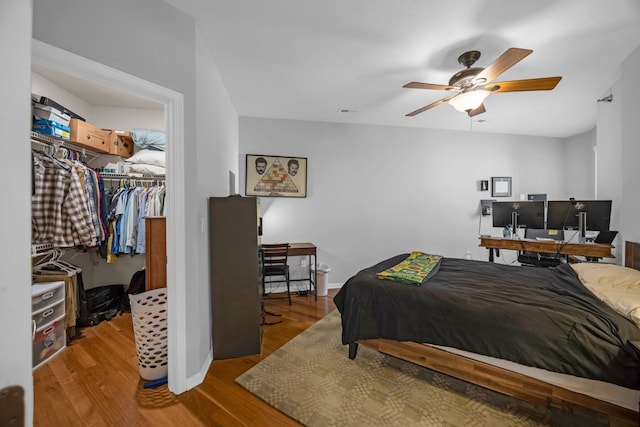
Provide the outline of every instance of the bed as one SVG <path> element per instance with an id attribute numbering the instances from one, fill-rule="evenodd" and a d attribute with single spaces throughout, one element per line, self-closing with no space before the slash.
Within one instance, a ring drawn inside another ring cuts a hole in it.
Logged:
<path id="1" fill-rule="evenodd" d="M 382 352 L 511 396 L 545 406 L 554 406 L 576 411 L 583 407 L 600 412 L 611 420 L 637 423 L 640 392 L 640 350 L 633 344 L 640 341 L 640 330 L 634 322 L 602 299 L 596 284 L 611 285 L 611 278 L 601 279 L 588 272 L 594 265 L 585 263 L 581 268 L 568 264 L 550 268 L 517 267 L 480 261 L 443 258 L 420 286 L 379 278 L 377 274 L 401 263 L 410 254 L 399 254 L 361 271 L 348 280 L 333 299 L 342 317 L 342 342 L 349 347 L 349 357 L 355 359 L 359 343 Z M 640 244 L 627 242 L 627 267 L 640 268 Z M 640 285 L 640 272 L 618 266 L 607 267 L 623 270 Z"/>

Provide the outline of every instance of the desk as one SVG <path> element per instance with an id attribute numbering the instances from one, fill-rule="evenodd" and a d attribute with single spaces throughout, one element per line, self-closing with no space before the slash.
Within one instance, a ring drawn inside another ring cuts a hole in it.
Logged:
<path id="1" fill-rule="evenodd" d="M 314 259 L 314 274 L 312 278 L 311 270 L 309 270 L 309 275 L 308 279 L 294 279 L 290 281 L 306 281 L 308 280 L 314 291 L 315 300 L 317 300 L 317 289 L 316 285 L 317 281 L 317 249 L 315 245 L 307 242 L 308 243 L 290 243 L 289 245 L 288 256 L 308 256 L 308 266 L 312 265 L 311 264 L 311 255 Z"/>
<path id="2" fill-rule="evenodd" d="M 582 244 L 578 243 L 566 243 L 558 241 L 527 239 L 517 239 L 494 237 L 480 237 L 480 246 L 489 249 L 489 261 L 494 262 L 494 249 L 500 249 L 535 252 L 568 255 L 573 255 L 598 258 L 614 258 L 612 252 L 613 246 L 608 244 L 586 243 Z"/>

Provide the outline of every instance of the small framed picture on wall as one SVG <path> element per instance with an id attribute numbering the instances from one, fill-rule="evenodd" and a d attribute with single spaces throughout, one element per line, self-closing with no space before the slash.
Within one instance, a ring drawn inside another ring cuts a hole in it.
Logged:
<path id="1" fill-rule="evenodd" d="M 249 196 L 272 197 L 297 197 L 302 198 L 306 197 L 307 189 L 307 158 L 282 156 L 262 155 L 247 154 L 246 157 L 245 195 Z"/>
<path id="2" fill-rule="evenodd" d="M 491 185 L 492 197 L 511 197 L 512 190 L 511 189 L 511 177 L 491 177 Z"/>

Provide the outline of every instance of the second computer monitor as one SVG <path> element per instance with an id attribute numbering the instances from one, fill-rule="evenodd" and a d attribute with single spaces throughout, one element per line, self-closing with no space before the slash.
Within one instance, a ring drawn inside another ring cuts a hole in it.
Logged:
<path id="1" fill-rule="evenodd" d="M 552 229 L 578 229 L 579 225 L 579 216 L 580 212 L 586 213 L 586 229 L 594 231 L 608 231 L 610 226 L 610 221 L 612 202 L 611 200 L 596 200 L 580 201 L 572 200 L 570 201 L 548 201 L 547 224 L 547 228 Z"/>

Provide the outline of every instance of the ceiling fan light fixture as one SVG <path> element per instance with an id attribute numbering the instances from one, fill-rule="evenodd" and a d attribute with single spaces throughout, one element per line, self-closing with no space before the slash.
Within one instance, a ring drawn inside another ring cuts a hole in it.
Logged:
<path id="1" fill-rule="evenodd" d="M 479 107 L 490 93 L 489 91 L 483 90 L 473 90 L 475 91 L 463 92 L 451 99 L 447 102 L 451 105 L 457 110 L 461 112 L 465 112 Z"/>

